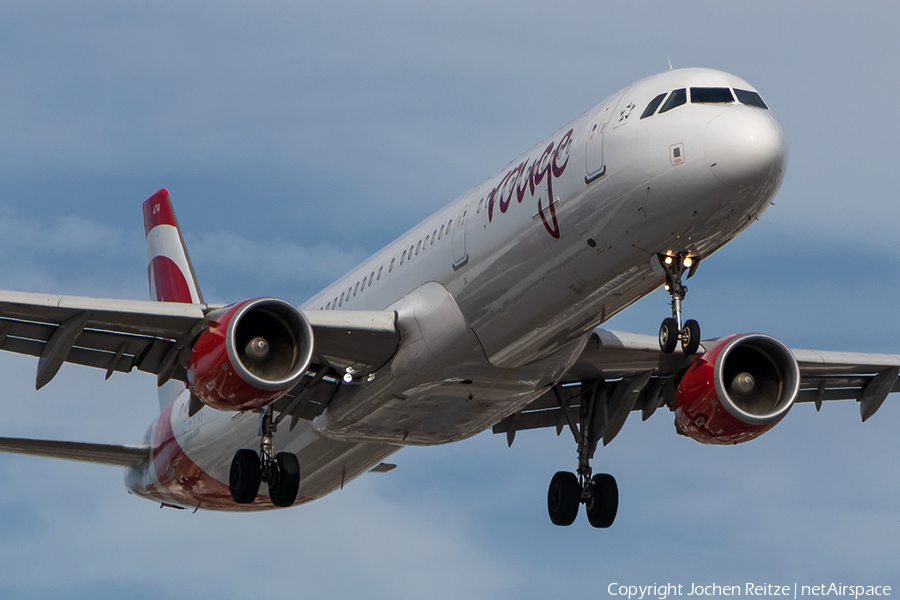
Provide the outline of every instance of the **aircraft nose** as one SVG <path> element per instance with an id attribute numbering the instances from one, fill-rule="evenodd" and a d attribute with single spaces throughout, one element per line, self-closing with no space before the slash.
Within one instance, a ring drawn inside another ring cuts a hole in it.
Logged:
<path id="1" fill-rule="evenodd" d="M 786 148 L 781 127 L 768 111 L 739 107 L 733 107 L 710 121 L 707 125 L 705 135 L 705 152 L 712 171 L 721 182 L 731 187 L 739 188 L 778 184 L 783 173 L 786 154 Z"/>

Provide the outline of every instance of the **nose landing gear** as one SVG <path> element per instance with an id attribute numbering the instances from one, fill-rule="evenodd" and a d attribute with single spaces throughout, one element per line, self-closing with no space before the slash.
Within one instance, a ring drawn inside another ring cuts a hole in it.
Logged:
<path id="1" fill-rule="evenodd" d="M 665 274 L 666 282 L 665 288 L 671 298 L 672 317 L 664 319 L 659 330 L 659 348 L 664 353 L 672 353 L 680 340 L 683 353 L 687 355 L 693 355 L 699 349 L 700 341 L 700 327 L 696 320 L 687 320 L 682 326 L 682 303 L 686 295 L 688 288 L 682 284 L 682 277 L 687 271 L 687 279 L 694 275 L 699 264 L 699 258 L 691 257 L 685 251 L 674 255 L 658 254 L 657 259 Z"/>
<path id="2" fill-rule="evenodd" d="M 287 507 L 293 504 L 299 491 L 300 475 L 299 461 L 295 454 L 288 452 L 275 453 L 272 439 L 278 426 L 272 417 L 272 410 L 269 406 L 260 418 L 260 429 L 261 441 L 259 454 L 251 449 L 241 449 L 236 452 L 231 464 L 229 484 L 232 499 L 238 504 L 250 504 L 256 499 L 261 483 L 267 483 L 270 500 L 275 507 Z"/>

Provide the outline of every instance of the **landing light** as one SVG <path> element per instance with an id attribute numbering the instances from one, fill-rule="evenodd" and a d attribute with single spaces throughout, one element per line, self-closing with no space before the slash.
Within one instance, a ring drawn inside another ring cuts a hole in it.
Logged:
<path id="1" fill-rule="evenodd" d="M 691 258 L 689 257 L 685 257 L 683 261 L 683 265 L 685 268 L 689 268 L 692 266 L 693 262 Z"/>
<path id="2" fill-rule="evenodd" d="M 666 265 L 671 265 L 672 263 L 672 257 L 670 256 L 666 256 L 665 261 L 664 261 Z"/>
<path id="3" fill-rule="evenodd" d="M 347 372 L 343 377 L 343 381 L 348 384 L 352 382 L 353 380 L 353 375 L 349 372 Z"/>

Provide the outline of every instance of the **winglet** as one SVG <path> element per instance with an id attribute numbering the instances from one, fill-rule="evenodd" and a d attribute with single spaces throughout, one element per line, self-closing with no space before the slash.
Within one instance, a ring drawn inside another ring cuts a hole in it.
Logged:
<path id="1" fill-rule="evenodd" d="M 167 189 L 162 188 L 143 203 L 143 212 L 148 264 L 148 275 L 151 299 L 163 302 L 204 303 Z"/>

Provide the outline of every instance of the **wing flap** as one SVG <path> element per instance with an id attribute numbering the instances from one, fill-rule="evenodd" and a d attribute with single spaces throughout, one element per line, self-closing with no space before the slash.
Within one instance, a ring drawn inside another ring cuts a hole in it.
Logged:
<path id="1" fill-rule="evenodd" d="M 115 445 L 60 441 L 17 438 L 0 438 L 0 452 L 28 455 L 124 467 L 136 467 L 150 459 L 150 446 Z"/>

